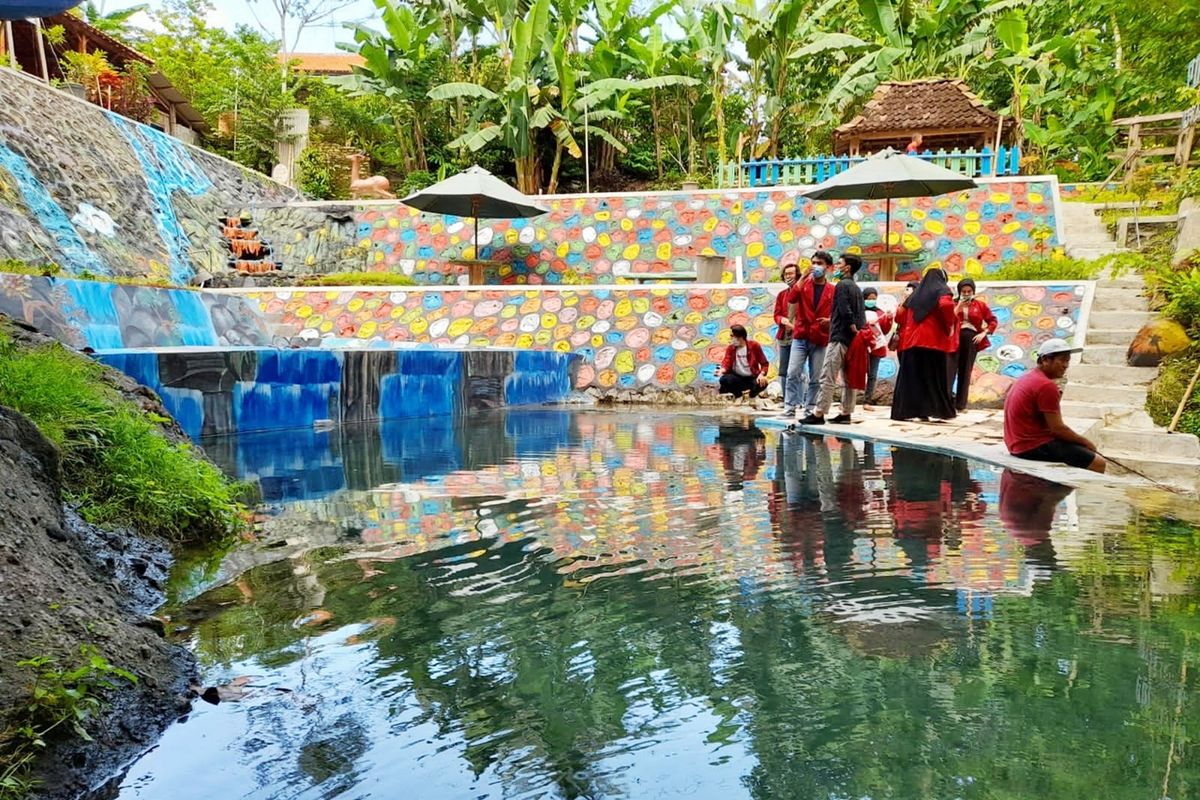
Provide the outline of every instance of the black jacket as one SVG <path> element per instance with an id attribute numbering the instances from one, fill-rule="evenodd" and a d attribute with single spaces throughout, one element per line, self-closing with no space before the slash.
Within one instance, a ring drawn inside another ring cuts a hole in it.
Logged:
<path id="1" fill-rule="evenodd" d="M 850 326 L 854 326 L 860 331 L 866 327 L 865 307 L 861 290 L 852 278 L 844 277 L 838 281 L 835 287 L 830 323 L 830 341 L 846 345 L 851 344 L 856 334 Z"/>

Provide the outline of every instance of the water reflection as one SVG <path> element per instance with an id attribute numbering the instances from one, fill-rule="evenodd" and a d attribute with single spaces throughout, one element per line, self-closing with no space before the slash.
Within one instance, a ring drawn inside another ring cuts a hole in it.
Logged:
<path id="1" fill-rule="evenodd" d="M 1187 525 L 1136 518 L 1124 505 L 1076 500 L 1062 487 L 937 454 L 800 434 L 761 431 L 741 420 L 556 411 L 493 413 L 443 427 L 362 429 L 238 441 L 226 447 L 239 474 L 277 486 L 261 520 L 261 541 L 224 556 L 218 569 L 184 576 L 173 620 L 200 655 L 211 684 L 244 677 L 245 698 L 198 711 L 130 772 L 120 795 L 127 798 L 460 797 L 489 798 L 1105 797 L 1190 796 L 1200 790 L 1195 744 L 1200 718 L 1196 694 L 1200 535 Z"/>

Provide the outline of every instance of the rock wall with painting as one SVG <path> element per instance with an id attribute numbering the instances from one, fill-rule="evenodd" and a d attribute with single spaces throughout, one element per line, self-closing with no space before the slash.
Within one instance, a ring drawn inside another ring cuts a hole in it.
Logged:
<path id="1" fill-rule="evenodd" d="M 347 423 L 413 417 L 453 417 L 462 411 L 563 401 L 571 390 L 578 356 L 544 351 L 466 351 L 454 349 L 386 350 L 193 348 L 167 351 L 120 350 L 98 353 L 96 357 L 158 392 L 166 408 L 191 437 L 308 426 L 318 422 Z"/>
<path id="2" fill-rule="evenodd" d="M 477 253 L 492 262 L 484 276 L 490 284 L 610 284 L 629 272 L 689 270 L 694 255 L 715 254 L 729 258 L 726 282 L 759 283 L 773 279 L 781 262 L 807 256 L 817 249 L 872 253 L 881 251 L 886 212 L 882 201 L 806 201 L 800 188 L 547 197 L 538 199 L 550 213 L 530 220 L 481 220 Z M 327 218 L 319 216 L 320 206 L 264 210 L 254 215 L 268 237 L 281 243 L 281 256 L 287 268 L 304 271 L 376 270 L 402 272 L 424 285 L 457 284 L 464 270 L 451 259 L 476 256 L 471 223 L 464 219 L 423 214 L 400 204 L 333 205 Z M 908 198 L 892 201 L 891 247 L 921 254 L 901 267 L 901 275 L 938 263 L 952 273 L 982 277 L 1006 262 L 1052 249 L 1057 243 L 1054 179 L 1024 178 L 986 182 L 974 190 L 933 198 Z"/>
<path id="3" fill-rule="evenodd" d="M 266 178 L 151 128 L 106 111 L 11 70 L 0 70 L 0 258 L 39 264 L 54 262 L 70 275 L 85 272 L 100 276 L 133 276 L 184 285 L 200 267 L 212 272 L 223 270 L 231 254 L 221 235 L 220 218 L 247 205 L 281 204 L 295 198 L 295 192 Z"/>

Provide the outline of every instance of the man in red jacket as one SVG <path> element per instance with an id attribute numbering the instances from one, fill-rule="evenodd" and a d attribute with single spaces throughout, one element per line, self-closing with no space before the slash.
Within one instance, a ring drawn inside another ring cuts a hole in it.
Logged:
<path id="1" fill-rule="evenodd" d="M 730 330 L 733 341 L 726 349 L 721 368 L 719 393 L 739 397 L 748 392 L 751 397 L 756 397 L 767 384 L 767 376 L 769 365 L 761 346 L 756 342 L 749 339 L 746 329 L 740 325 L 733 325 Z"/>
<path id="2" fill-rule="evenodd" d="M 833 259 L 826 251 L 816 251 L 812 257 L 812 265 L 807 278 L 792 287 L 790 301 L 794 323 L 791 355 L 786 379 L 784 416 L 798 412 L 808 417 L 816 409 L 824 358 L 829 338 L 834 289 L 828 282 L 826 272 L 832 272 Z"/>

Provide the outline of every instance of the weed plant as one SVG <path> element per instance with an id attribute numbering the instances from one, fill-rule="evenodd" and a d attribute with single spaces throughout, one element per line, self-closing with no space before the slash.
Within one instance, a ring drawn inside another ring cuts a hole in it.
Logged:
<path id="1" fill-rule="evenodd" d="M 387 272 L 340 272 L 303 277 L 300 281 L 300 285 L 317 286 L 413 286 L 417 283 L 410 277 L 401 273 Z"/>
<path id="2" fill-rule="evenodd" d="M 20 349 L 0 331 L 0 405 L 11 407 L 29 417 L 61 451 L 66 494 L 86 520 L 98 524 L 129 524 L 141 532 L 179 542 L 208 539 L 225 534 L 239 524 L 238 487 L 228 481 L 213 465 L 199 457 L 188 443 L 172 443 L 162 435 L 155 420 L 123 397 L 104 380 L 102 366 L 57 344 Z"/>

